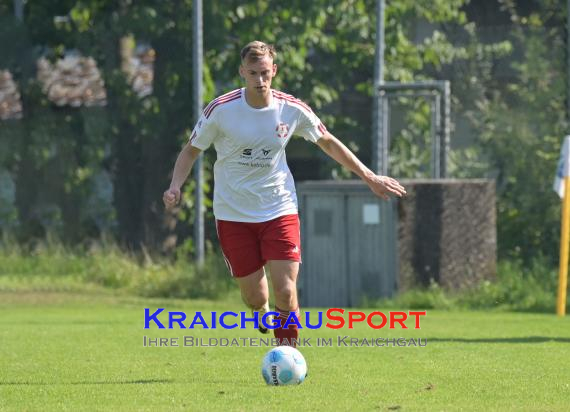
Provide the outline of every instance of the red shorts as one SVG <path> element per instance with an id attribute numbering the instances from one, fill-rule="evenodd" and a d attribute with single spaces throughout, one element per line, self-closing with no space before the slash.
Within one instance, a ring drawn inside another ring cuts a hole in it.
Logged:
<path id="1" fill-rule="evenodd" d="M 226 263 L 233 277 L 244 277 L 262 268 L 268 260 L 289 260 L 301 263 L 300 225 L 298 214 L 282 216 L 266 222 L 252 223 L 216 220 L 217 232 Z"/>

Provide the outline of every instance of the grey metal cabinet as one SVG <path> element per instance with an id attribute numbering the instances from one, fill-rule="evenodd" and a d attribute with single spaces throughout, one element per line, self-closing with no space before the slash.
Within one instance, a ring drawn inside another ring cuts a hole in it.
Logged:
<path id="1" fill-rule="evenodd" d="M 318 181 L 300 183 L 297 187 L 302 239 L 302 263 L 298 282 L 300 299 L 303 306 L 340 307 L 358 306 L 365 297 L 375 298 L 392 296 L 396 290 L 397 269 L 397 217 L 395 200 L 384 201 L 376 197 L 363 182 L 356 181 Z"/>

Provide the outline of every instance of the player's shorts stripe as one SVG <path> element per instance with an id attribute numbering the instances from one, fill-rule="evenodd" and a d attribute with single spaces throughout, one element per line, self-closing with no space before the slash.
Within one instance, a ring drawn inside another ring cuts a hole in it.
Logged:
<path id="1" fill-rule="evenodd" d="M 234 277 L 234 273 L 232 269 L 231 265 L 229 261 L 226 257 L 222 248 L 222 255 L 225 261 L 227 267 L 230 272 L 231 276 Z M 218 225 L 218 221 L 216 219 L 215 223 L 218 239 L 221 239 L 219 233 Z"/>
<path id="2" fill-rule="evenodd" d="M 229 97 L 223 100 L 221 100 L 213 105 L 212 105 L 210 109 L 204 112 L 205 117 L 208 118 L 214 110 L 215 108 L 224 104 L 241 98 L 241 94 L 231 97 Z"/>

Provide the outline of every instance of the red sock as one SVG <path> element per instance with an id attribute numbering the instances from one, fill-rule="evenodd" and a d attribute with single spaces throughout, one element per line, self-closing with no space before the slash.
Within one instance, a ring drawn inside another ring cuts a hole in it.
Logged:
<path id="1" fill-rule="evenodd" d="M 275 307 L 275 311 L 281 314 L 277 317 L 280 322 L 280 326 L 274 330 L 274 335 L 279 341 L 279 345 L 291 346 L 296 347 L 296 342 L 298 339 L 299 334 L 298 327 L 295 323 L 290 323 L 288 328 L 284 329 L 283 326 L 289 317 L 291 313 L 295 313 L 296 317 L 300 322 L 300 315 L 299 308 L 293 311 L 286 311 Z"/>

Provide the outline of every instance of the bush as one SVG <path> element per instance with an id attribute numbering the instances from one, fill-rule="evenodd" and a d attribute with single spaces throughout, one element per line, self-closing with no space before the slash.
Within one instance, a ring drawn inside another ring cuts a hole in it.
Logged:
<path id="1" fill-rule="evenodd" d="M 130 286 L 130 290 L 138 295 L 150 297 L 200 298 L 217 299 L 223 297 L 231 288 L 233 283 L 223 260 L 220 256 L 210 254 L 206 260 L 202 268 L 179 259 L 173 264 L 147 264 Z"/>
<path id="2" fill-rule="evenodd" d="M 180 256 L 173 262 L 163 258 L 153 258 L 147 254 L 137 255 L 121 251 L 116 245 L 100 245 L 86 249 L 77 248 L 69 249 L 60 244 L 42 243 L 32 247 L 24 247 L 11 243 L 3 245 L 0 249 L 0 289 L 28 288 L 34 290 L 69 290 L 72 284 L 75 291 L 78 284 L 92 285 L 118 290 L 137 295 L 153 297 L 200 298 L 217 299 L 223 297 L 232 287 L 233 283 L 221 256 L 210 253 L 203 267 L 197 267 L 184 256 Z"/>
<path id="3" fill-rule="evenodd" d="M 55 243 L 43 243 L 33 246 L 23 247 L 13 243 L 5 243 L 0 249 L 0 290 L 71 291 L 89 290 L 99 287 L 147 297 L 220 299 L 226 297 L 229 291 L 237 289 L 226 267 L 222 257 L 210 252 L 202 268 L 189 261 L 186 253 L 179 253 L 176 259 L 154 258 L 146 254 L 133 254 L 122 251 L 116 245 L 100 245 L 96 247 L 70 249 Z M 506 260 L 499 262 L 497 278 L 494 282 L 485 281 L 472 288 L 461 291 L 447 291 L 433 281 L 427 288 L 407 291 L 392 299 L 370 300 L 363 302 L 363 306 L 374 307 L 451 310 L 463 309 L 531 311 L 554 313 L 558 278 L 557 270 L 551 267 L 548 257 L 533 258 L 528 265 L 521 260 Z"/>
<path id="4" fill-rule="evenodd" d="M 506 261 L 500 262 L 498 266 L 498 276 L 496 282 L 484 281 L 475 288 L 462 294 L 460 304 L 466 307 L 479 309 L 492 308 L 503 308 L 512 310 L 523 311 L 554 312 L 556 300 L 558 277 L 557 271 L 548 264 L 548 258 L 539 257 L 531 260 L 529 264 L 523 264 L 522 260 Z"/>
<path id="5" fill-rule="evenodd" d="M 507 260 L 499 262 L 497 270 L 497 278 L 494 282 L 484 281 L 472 288 L 460 291 L 446 291 L 434 282 L 427 288 L 407 291 L 392 299 L 385 299 L 368 303 L 369 306 L 382 307 L 391 307 L 415 309 L 436 309 L 447 310 L 451 309 L 500 310 L 543 312 L 553 313 L 555 308 L 558 278 L 557 270 L 550 265 L 548 258 L 542 256 L 531 260 L 529 264 L 525 264 L 522 260 Z"/>

